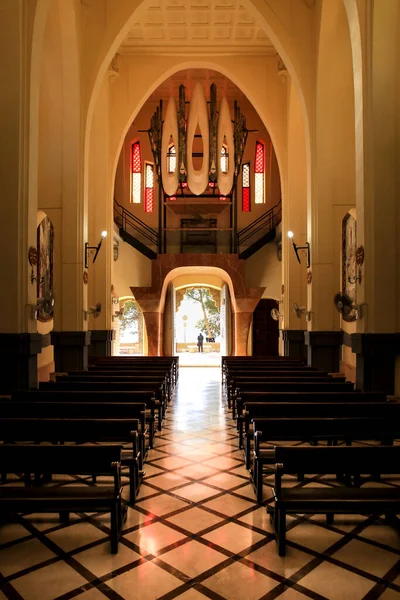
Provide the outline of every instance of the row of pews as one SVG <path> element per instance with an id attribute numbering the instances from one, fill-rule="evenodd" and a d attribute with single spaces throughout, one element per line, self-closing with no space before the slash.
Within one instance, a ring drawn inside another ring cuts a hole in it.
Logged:
<path id="1" fill-rule="evenodd" d="M 179 376 L 179 363 L 177 357 L 109 357 L 96 359 L 87 371 L 56 374 L 53 381 L 40 384 L 38 389 L 0 397 L 0 525 L 20 512 L 58 512 L 63 523 L 68 522 L 70 512 L 111 512 L 111 552 L 116 554 L 126 506 L 122 498 L 123 478 L 128 477 L 129 503 L 135 502 L 143 478 L 147 451 L 153 447 L 154 437 L 161 428 Z M 68 483 L 53 485 L 51 479 L 55 476 L 68 476 Z"/>
<path id="2" fill-rule="evenodd" d="M 222 383 L 232 417 L 236 419 L 239 448 L 243 449 L 245 465 L 249 471 L 258 502 L 263 502 L 264 478 L 272 474 L 275 479 L 271 497 L 266 502 L 274 529 L 280 556 L 285 555 L 287 514 L 326 514 L 327 522 L 332 525 L 335 514 L 383 514 L 391 521 L 396 522 L 396 516 L 400 511 L 400 489 L 397 485 L 376 487 L 363 486 L 366 481 L 375 480 L 386 474 L 396 475 L 400 473 L 400 448 L 395 442 L 400 436 L 400 403 L 390 399 L 383 393 L 362 393 L 343 378 L 306 366 L 304 360 L 287 357 L 222 357 Z M 297 475 L 298 485 L 285 486 L 285 475 Z M 334 480 L 322 486 L 317 480 L 328 475 L 335 475 Z"/>

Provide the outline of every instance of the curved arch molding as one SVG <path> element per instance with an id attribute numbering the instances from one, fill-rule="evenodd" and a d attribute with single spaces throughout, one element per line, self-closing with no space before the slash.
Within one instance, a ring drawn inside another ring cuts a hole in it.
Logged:
<path id="1" fill-rule="evenodd" d="M 187 180 L 189 189 L 196 195 L 202 194 L 206 189 L 208 185 L 209 171 L 209 123 L 207 105 L 202 85 L 197 82 L 194 88 L 190 104 L 188 119 L 187 142 L 187 158 L 188 162 L 187 169 L 188 173 Z M 203 158 L 201 170 L 196 170 L 193 165 L 193 158 L 192 158 L 194 138 L 197 129 L 197 125 L 199 125 L 203 143 Z"/>
<path id="2" fill-rule="evenodd" d="M 163 189 L 167 195 L 171 196 L 175 194 L 178 187 L 179 180 L 178 161 L 178 147 L 179 142 L 178 129 L 178 123 L 176 105 L 174 97 L 170 97 L 167 108 L 163 126 L 161 156 L 161 169 Z M 177 153 L 177 159 L 175 162 L 175 169 L 173 173 L 168 172 L 168 160 L 167 156 L 171 138 Z"/>
<path id="3" fill-rule="evenodd" d="M 229 105 L 226 97 L 223 97 L 221 103 L 218 123 L 217 144 L 218 186 L 220 194 L 224 196 L 230 194 L 233 186 L 235 162 L 233 130 Z M 228 150 L 228 172 L 224 173 L 221 171 L 220 164 L 221 149 L 225 139 Z"/>

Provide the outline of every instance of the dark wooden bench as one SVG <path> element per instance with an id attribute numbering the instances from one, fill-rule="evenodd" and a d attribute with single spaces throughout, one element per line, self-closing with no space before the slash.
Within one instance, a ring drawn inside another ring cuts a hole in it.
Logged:
<path id="1" fill-rule="evenodd" d="M 2 471 L 15 474 L 21 473 L 26 474 L 42 473 L 83 475 L 90 474 L 113 476 L 113 485 L 89 485 L 83 482 L 80 486 L 60 485 L 37 485 L 37 477 L 32 480 L 25 479 L 29 486 L 12 485 L 0 486 L 0 517 L 4 521 L 12 515 L 20 512 L 29 513 L 45 513 L 58 512 L 62 522 L 68 522 L 70 512 L 111 512 L 111 553 L 117 553 L 122 524 L 120 462 L 121 448 L 117 446 L 36 446 L 15 444 L 9 445 L 0 445 L 0 462 Z"/>
<path id="2" fill-rule="evenodd" d="M 263 378 L 273 378 L 300 377 L 309 378 L 318 377 L 326 377 L 330 375 L 325 371 L 319 371 L 318 369 L 305 367 L 292 366 L 282 367 L 272 367 L 270 364 L 267 368 L 250 366 L 247 368 L 237 368 L 229 369 L 226 374 L 226 387 L 228 389 L 234 379 L 241 378 L 252 378 L 256 379 Z"/>
<path id="3" fill-rule="evenodd" d="M 71 419 L 67 418 L 57 419 L 43 418 L 39 419 L 31 418 L 0 418 L 0 439 L 3 443 L 30 442 L 38 443 L 47 442 L 54 444 L 62 444 L 66 442 L 73 442 L 78 444 L 87 443 L 113 443 L 124 444 L 121 459 L 121 465 L 127 467 L 129 471 L 130 502 L 134 503 L 139 490 L 142 477 L 143 461 L 141 454 L 141 447 L 139 433 L 139 421 L 135 419 Z M 2 481 L 5 479 L 3 472 Z"/>
<path id="4" fill-rule="evenodd" d="M 262 384 L 242 383 L 237 390 L 237 395 L 232 398 L 232 418 L 236 418 L 236 414 L 240 414 L 240 405 L 248 392 L 257 392 L 261 393 L 268 392 L 290 392 L 299 393 L 303 392 L 318 393 L 322 393 L 333 392 L 337 393 L 348 392 L 354 392 L 354 384 L 351 382 L 337 382 L 333 379 L 329 382 L 298 381 L 294 382 L 275 382 Z"/>
<path id="5" fill-rule="evenodd" d="M 112 367 L 115 364 L 129 364 L 133 366 L 138 366 L 142 367 L 144 371 L 148 368 L 162 366 L 167 370 L 170 370 L 174 385 L 176 385 L 179 375 L 179 357 L 175 356 L 156 357 L 146 356 L 112 356 L 110 357 L 92 357 L 88 360 L 90 365 L 108 365 Z"/>
<path id="6" fill-rule="evenodd" d="M 33 401 L 19 402 L 3 400 L 0 403 L 0 416 L 3 418 L 16 418 L 20 417 L 29 418 L 53 418 L 57 419 L 64 418 L 89 419 L 138 419 L 140 423 L 140 427 L 139 436 L 141 457 L 145 458 L 147 451 L 145 440 L 147 435 L 146 426 L 146 408 L 143 403 L 101 402 L 97 403 L 91 402 L 31 402 Z"/>
<path id="7" fill-rule="evenodd" d="M 360 407 L 354 409 L 359 404 L 371 404 L 378 405 L 387 403 L 385 394 L 375 393 L 350 392 L 337 394 L 333 392 L 319 393 L 288 393 L 280 392 L 258 393 L 248 393 L 241 400 L 237 423 L 239 448 L 243 448 L 243 435 L 246 440 L 252 437 L 251 421 L 256 418 L 283 417 L 310 417 L 359 416 Z M 351 404 L 353 408 L 336 409 L 334 414 L 330 414 L 336 404 Z M 337 410 L 357 411 L 357 414 L 341 415 L 336 414 Z M 290 410 L 290 414 L 285 415 L 284 410 Z M 302 415 L 301 410 L 307 411 Z M 303 405 L 299 409 L 298 404 Z"/>
<path id="8" fill-rule="evenodd" d="M 273 467 L 275 463 L 275 449 L 271 446 L 272 442 L 298 441 L 317 445 L 321 441 L 326 441 L 328 445 L 335 445 L 340 441 L 350 446 L 354 441 L 377 440 L 386 445 L 393 445 L 393 441 L 400 436 L 400 420 L 396 421 L 392 419 L 371 417 L 360 417 L 346 418 L 334 417 L 332 418 L 289 418 L 253 419 L 254 439 L 252 477 L 258 502 L 262 502 L 263 476 L 265 469 L 269 469 L 269 473 L 273 472 Z"/>
<path id="9" fill-rule="evenodd" d="M 270 365 L 274 365 L 274 368 L 285 367 L 285 365 L 293 366 L 295 368 L 302 367 L 306 367 L 306 359 L 287 357 L 264 357 L 246 356 L 248 357 L 240 356 L 221 356 L 221 367 L 222 385 L 225 382 L 226 374 L 229 370 L 234 368 L 243 369 L 251 368 L 252 365 L 258 366 L 259 365 L 268 367 Z"/>
<path id="10" fill-rule="evenodd" d="M 227 387 L 227 393 L 228 407 L 231 407 L 232 399 L 238 395 L 240 389 L 252 391 L 264 391 L 269 384 L 284 383 L 293 383 L 298 382 L 302 384 L 309 382 L 314 384 L 319 383 L 346 383 L 345 377 L 334 377 L 327 375 L 321 375 L 317 372 L 310 372 L 312 373 L 302 372 L 297 373 L 292 371 L 279 375 L 275 373 L 269 375 L 267 374 L 248 376 L 234 376 L 230 379 L 230 383 Z"/>
<path id="11" fill-rule="evenodd" d="M 94 365 L 87 371 L 83 371 L 79 372 L 79 375 L 85 375 L 90 378 L 91 373 L 111 377 L 123 376 L 138 380 L 137 377 L 145 377 L 148 382 L 148 380 L 155 381 L 161 379 L 161 380 L 165 379 L 165 384 L 168 398 L 172 398 L 173 385 L 170 372 L 166 372 L 163 368 L 154 369 L 154 368 L 144 370 L 143 367 L 132 367 L 129 365 L 116 365 L 112 366 Z M 74 372 L 67 373 L 71 376 L 74 376 Z"/>
<path id="12" fill-rule="evenodd" d="M 387 515 L 388 519 L 393 518 L 400 512 L 400 487 L 368 487 L 312 487 L 312 482 L 303 487 L 283 487 L 282 482 L 283 475 L 300 473 L 309 474 L 335 474 L 339 473 L 352 474 L 367 473 L 400 474 L 400 446 L 354 447 L 278 447 L 275 451 L 276 462 L 275 469 L 274 504 L 268 507 L 274 529 L 280 557 L 285 555 L 286 541 L 286 514 L 326 514 L 328 523 L 333 524 L 334 513 L 345 514 Z"/>
<path id="13" fill-rule="evenodd" d="M 33 390 L 28 392 L 15 392 L 12 396 L 11 401 L 21 403 L 33 402 L 54 403 L 64 403 L 88 405 L 92 404 L 99 405 L 105 405 L 110 404 L 109 408 L 104 408 L 106 414 L 98 415 L 107 418 L 137 418 L 142 424 L 143 414 L 143 403 L 144 407 L 145 422 L 143 424 L 143 431 L 148 431 L 149 440 L 149 444 L 152 449 L 154 442 L 155 412 L 157 404 L 151 392 L 109 391 L 84 391 L 80 390 L 76 391 L 50 391 Z M 128 408 L 124 414 L 113 414 L 113 406 L 117 404 L 128 404 L 132 405 L 132 409 Z M 85 407 L 85 411 L 89 413 L 83 416 L 97 419 L 97 409 L 92 407 L 90 411 Z M 50 417 L 64 416 L 63 415 L 43 415 Z M 0 412 L 3 403 L 0 399 Z M 129 410 L 134 411 L 134 414 L 129 414 Z M 68 415 L 80 417 L 82 415 L 79 414 L 75 415 Z M 19 416 L 36 416 L 23 414 Z M 6 416 L 1 411 L 0 416 Z"/>
<path id="14" fill-rule="evenodd" d="M 96 391 L 119 392 L 123 391 L 134 392 L 135 394 L 146 393 L 151 393 L 151 404 L 154 410 L 157 414 L 157 426 L 159 431 L 161 431 L 163 421 L 165 417 L 167 398 L 166 392 L 163 385 L 158 385 L 159 382 L 152 382 L 146 381 L 134 382 L 129 379 L 121 381 L 118 379 L 115 380 L 111 377 L 98 376 L 89 378 L 84 376 L 79 377 L 63 376 L 57 376 L 55 381 L 43 382 L 39 384 L 39 391 Z M 136 401 L 133 395 L 133 401 Z"/>

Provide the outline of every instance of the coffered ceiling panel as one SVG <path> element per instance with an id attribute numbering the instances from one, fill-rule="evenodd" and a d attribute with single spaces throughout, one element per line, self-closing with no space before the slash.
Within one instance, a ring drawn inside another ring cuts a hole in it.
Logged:
<path id="1" fill-rule="evenodd" d="M 135 23 L 121 46 L 119 53 L 126 54 L 135 52 L 163 54 L 180 54 L 188 52 L 195 46 L 196 53 L 253 54 L 273 54 L 275 50 L 268 37 L 261 29 L 252 15 L 241 5 L 240 0 L 151 0 L 146 11 L 142 13 L 140 19 Z"/>

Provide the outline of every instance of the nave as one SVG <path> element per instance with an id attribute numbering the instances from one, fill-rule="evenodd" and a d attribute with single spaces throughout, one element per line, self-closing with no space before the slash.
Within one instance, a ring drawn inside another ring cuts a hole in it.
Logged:
<path id="1" fill-rule="evenodd" d="M 221 392 L 220 370 L 215 368 L 183 368 L 162 431 L 158 433 L 145 465 L 145 479 L 134 507 L 129 507 L 118 554 L 109 554 L 109 515 L 73 514 L 68 526 L 59 524 L 58 515 L 28 515 L 16 523 L 2 527 L 0 542 L 0 572 L 3 577 L 0 598 L 43 600 L 78 598 L 82 600 L 112 599 L 167 600 L 171 599 L 196 600 L 203 598 L 234 600 L 268 600 L 335 599 L 362 600 L 400 598 L 400 539 L 396 531 L 375 519 L 355 515 L 337 516 L 333 526 L 327 526 L 323 514 L 306 519 L 288 517 L 287 556 L 279 558 L 265 507 L 258 505 L 243 462 L 243 452 L 237 448 L 235 424 L 228 413 Z M 294 477 L 287 485 L 299 485 Z M 267 492 L 264 496 L 264 505 L 270 500 Z M 128 488 L 126 484 L 123 495 L 128 499 Z"/>

